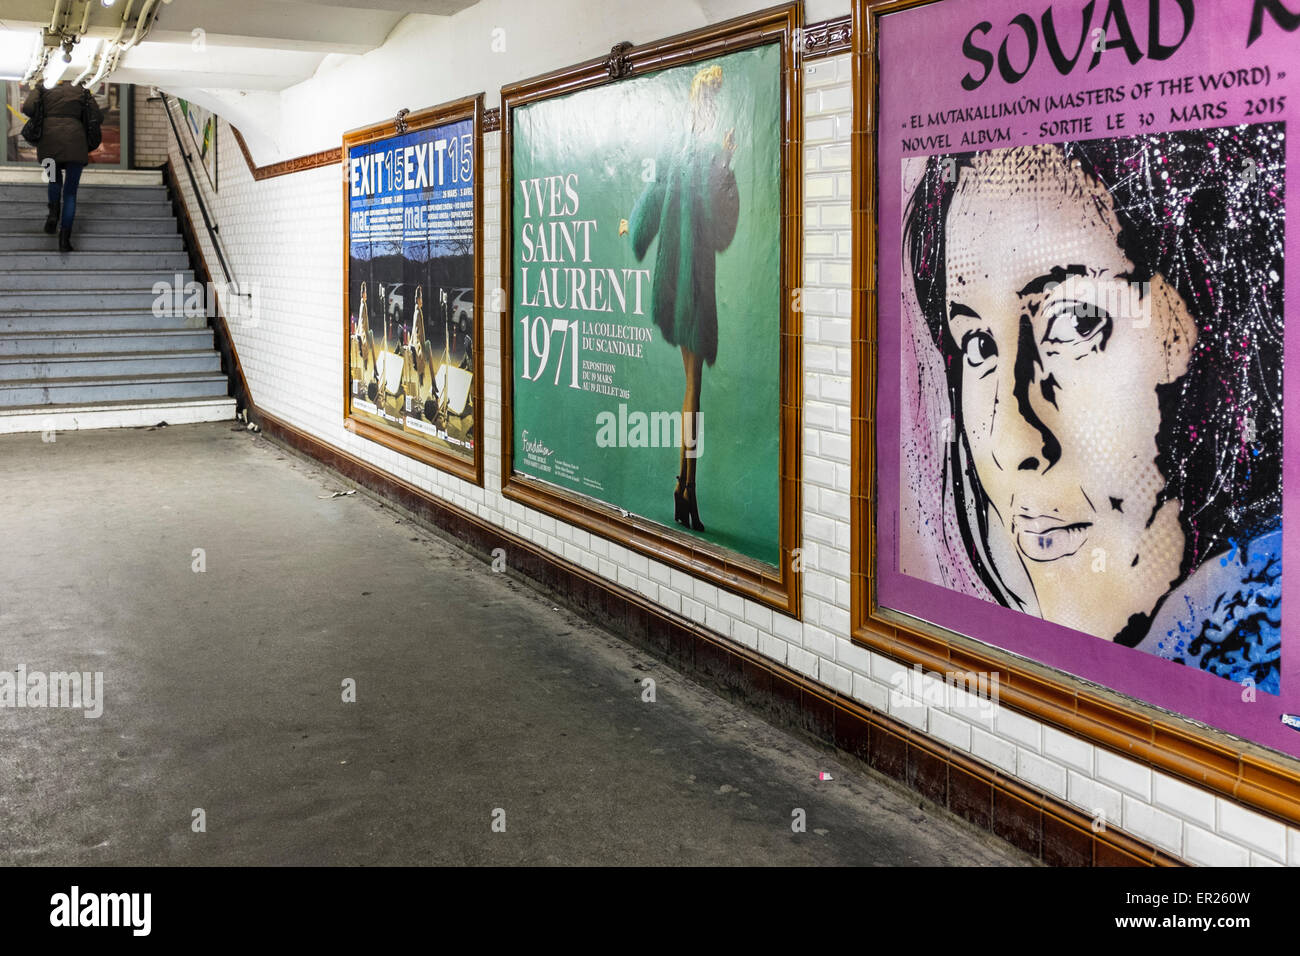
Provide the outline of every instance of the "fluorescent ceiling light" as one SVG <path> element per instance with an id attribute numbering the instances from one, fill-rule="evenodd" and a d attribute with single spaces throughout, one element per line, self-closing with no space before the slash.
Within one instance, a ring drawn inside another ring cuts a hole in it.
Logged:
<path id="1" fill-rule="evenodd" d="M 0 28 L 0 75 L 21 79 L 36 61 L 40 44 L 40 34 L 38 30 L 17 30 Z"/>
<path id="2" fill-rule="evenodd" d="M 44 74 L 44 85 L 47 90 L 55 87 L 61 79 L 65 69 L 69 67 L 63 60 L 61 55 L 56 52 L 52 52 L 48 60 Z"/>

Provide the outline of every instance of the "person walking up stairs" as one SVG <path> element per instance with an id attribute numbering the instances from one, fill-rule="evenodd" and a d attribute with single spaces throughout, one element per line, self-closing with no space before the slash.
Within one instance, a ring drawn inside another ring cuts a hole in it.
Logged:
<path id="1" fill-rule="evenodd" d="M 75 85 L 65 79 L 50 90 L 40 86 L 29 94 L 23 106 L 24 114 L 35 121 L 35 130 L 24 129 L 37 137 L 30 142 L 37 147 L 38 158 L 45 168 L 48 181 L 48 214 L 44 229 L 51 234 L 58 230 L 59 252 L 72 252 L 71 233 L 75 215 L 77 194 L 82 172 L 89 161 L 89 153 L 99 146 L 102 112 L 90 90 Z"/>

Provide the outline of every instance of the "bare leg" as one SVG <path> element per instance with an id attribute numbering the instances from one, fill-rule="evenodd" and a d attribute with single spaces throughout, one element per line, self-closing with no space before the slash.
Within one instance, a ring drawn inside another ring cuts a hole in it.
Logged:
<path id="1" fill-rule="evenodd" d="M 698 460 L 698 442 L 697 427 L 701 401 L 702 379 L 702 359 L 686 347 L 682 347 L 682 351 L 686 382 L 682 412 L 681 484 L 689 507 L 690 526 L 695 530 L 705 530 L 698 514 L 695 484 Z"/>
<path id="2" fill-rule="evenodd" d="M 700 409 L 702 382 L 702 359 L 683 346 L 682 350 L 686 382 L 682 412 L 682 472 L 686 477 L 687 482 L 694 482 L 697 460 L 695 453 L 697 438 L 695 433 Z M 688 449 L 693 453 L 688 455 Z"/>
<path id="3" fill-rule="evenodd" d="M 691 352 L 683 346 L 681 350 L 684 368 L 685 384 L 682 409 L 682 415 L 681 444 L 679 458 L 679 490 L 683 489 L 687 479 L 687 460 L 686 456 L 688 411 L 691 401 L 691 383 L 692 371 Z"/>

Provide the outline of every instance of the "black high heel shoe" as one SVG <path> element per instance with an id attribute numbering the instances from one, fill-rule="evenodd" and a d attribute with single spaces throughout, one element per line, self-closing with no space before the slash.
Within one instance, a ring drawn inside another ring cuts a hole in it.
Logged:
<path id="1" fill-rule="evenodd" d="M 688 506 L 689 527 L 694 531 L 703 532 L 707 530 L 702 523 L 699 516 L 695 491 L 695 484 L 693 481 L 686 484 L 684 498 Z"/>
<path id="2" fill-rule="evenodd" d="M 689 507 L 684 492 L 685 483 L 684 476 L 679 474 L 674 492 L 674 511 L 675 521 L 690 528 Z"/>

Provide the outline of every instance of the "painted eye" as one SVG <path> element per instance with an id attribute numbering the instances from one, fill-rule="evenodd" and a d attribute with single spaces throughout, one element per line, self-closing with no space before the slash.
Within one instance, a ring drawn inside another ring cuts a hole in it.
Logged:
<path id="1" fill-rule="evenodd" d="M 1087 342 L 1103 333 L 1108 333 L 1112 321 L 1109 313 L 1092 302 L 1068 301 L 1053 306 L 1048 313 L 1048 326 L 1043 341 L 1056 344 L 1079 344 Z"/>
<path id="2" fill-rule="evenodd" d="M 972 367 L 978 367 L 997 354 L 996 344 L 991 336 L 984 332 L 973 331 L 966 334 L 962 341 L 962 351 L 968 364 Z"/>

